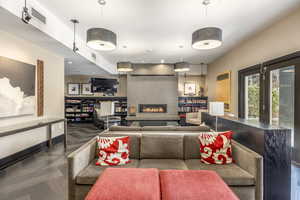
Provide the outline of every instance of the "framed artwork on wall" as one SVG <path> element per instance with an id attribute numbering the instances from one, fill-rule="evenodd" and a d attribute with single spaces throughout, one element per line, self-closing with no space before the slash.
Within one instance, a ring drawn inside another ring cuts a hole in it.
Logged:
<path id="1" fill-rule="evenodd" d="M 91 87 L 92 87 L 90 83 L 84 83 L 86 84 L 81 84 L 81 94 L 84 95 L 93 95 L 92 90 L 91 92 Z"/>
<path id="2" fill-rule="evenodd" d="M 27 115 L 34 115 L 36 112 L 36 76 L 36 66 L 31 64 L 24 63 L 19 61 L 4 57 L 0 56 L 0 118 L 15 117 Z"/>
<path id="3" fill-rule="evenodd" d="M 188 82 L 184 83 L 184 95 L 196 95 L 196 84 L 192 82 Z"/>
<path id="4" fill-rule="evenodd" d="M 216 81 L 217 81 L 216 88 L 216 101 L 224 102 L 224 108 L 226 112 L 231 112 L 231 71 L 225 71 L 217 76 Z"/>
<path id="5" fill-rule="evenodd" d="M 74 83 L 69 83 L 68 86 L 68 95 L 79 95 L 80 93 L 80 84 Z"/>

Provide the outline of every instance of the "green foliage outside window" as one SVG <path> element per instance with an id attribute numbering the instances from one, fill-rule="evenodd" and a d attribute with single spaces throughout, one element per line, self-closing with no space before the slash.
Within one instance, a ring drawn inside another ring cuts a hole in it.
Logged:
<path id="1" fill-rule="evenodd" d="M 260 104 L 259 97 L 259 86 L 257 85 L 249 85 L 248 88 L 248 117 L 251 118 L 258 118 L 259 116 L 259 108 Z M 278 88 L 273 88 L 272 91 L 272 109 L 273 117 L 274 117 L 278 116 L 279 110 L 279 92 Z"/>

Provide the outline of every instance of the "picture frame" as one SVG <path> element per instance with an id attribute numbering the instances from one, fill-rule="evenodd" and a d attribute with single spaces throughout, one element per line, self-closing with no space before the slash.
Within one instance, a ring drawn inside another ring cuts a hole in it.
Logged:
<path id="1" fill-rule="evenodd" d="M 216 78 L 216 101 L 224 102 L 224 108 L 226 112 L 231 112 L 231 106 L 232 108 L 231 101 L 231 80 L 232 78 L 231 71 L 225 71 L 225 72 L 218 74 Z"/>
<path id="2" fill-rule="evenodd" d="M 68 95 L 79 95 L 80 93 L 80 84 L 76 83 L 69 83 L 68 86 Z"/>
<path id="3" fill-rule="evenodd" d="M 90 87 L 92 87 L 90 83 L 85 83 L 81 84 L 81 94 L 84 95 L 93 95 L 92 90 L 92 88 Z"/>
<path id="4" fill-rule="evenodd" d="M 196 84 L 193 82 L 185 82 L 184 85 L 184 95 L 196 95 Z"/>

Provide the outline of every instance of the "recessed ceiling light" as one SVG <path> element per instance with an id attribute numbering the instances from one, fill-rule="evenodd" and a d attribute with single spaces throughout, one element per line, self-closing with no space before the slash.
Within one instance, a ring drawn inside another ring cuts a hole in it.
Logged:
<path id="1" fill-rule="evenodd" d="M 121 46 L 125 49 L 128 47 L 125 45 Z"/>
<path id="2" fill-rule="evenodd" d="M 102 6 L 104 6 L 106 3 L 106 1 L 104 0 L 99 0 L 98 3 Z"/>
<path id="3" fill-rule="evenodd" d="M 179 48 L 183 49 L 181 48 L 185 47 L 183 45 L 179 45 Z"/>
<path id="4" fill-rule="evenodd" d="M 148 53 L 153 52 L 153 49 L 147 49 L 146 52 Z"/>

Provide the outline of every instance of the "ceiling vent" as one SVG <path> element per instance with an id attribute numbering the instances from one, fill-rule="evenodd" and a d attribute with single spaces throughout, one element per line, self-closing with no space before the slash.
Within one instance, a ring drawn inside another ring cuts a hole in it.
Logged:
<path id="1" fill-rule="evenodd" d="M 31 8 L 31 13 L 33 17 L 34 17 L 44 24 L 46 24 L 46 17 L 36 10 L 37 9 Z"/>

